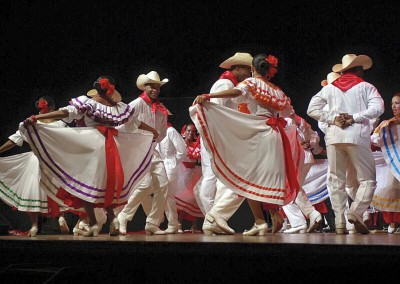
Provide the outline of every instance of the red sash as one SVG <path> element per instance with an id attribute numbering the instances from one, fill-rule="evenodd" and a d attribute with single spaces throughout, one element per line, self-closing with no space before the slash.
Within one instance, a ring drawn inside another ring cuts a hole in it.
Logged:
<path id="1" fill-rule="evenodd" d="M 289 196 L 286 199 L 292 200 L 292 195 L 296 196 L 299 189 L 298 176 L 293 162 L 290 143 L 284 129 L 287 123 L 285 119 L 281 117 L 280 118 L 272 117 L 267 120 L 266 124 L 270 126 L 275 130 L 279 129 L 282 139 L 284 151 L 284 155 L 286 172 L 287 178 L 289 185 L 291 191 Z"/>
<path id="2" fill-rule="evenodd" d="M 97 128 L 106 138 L 105 143 L 106 158 L 107 174 L 107 183 L 105 197 L 104 208 L 108 207 L 113 203 L 114 189 L 116 192 L 116 196 L 117 200 L 118 200 L 122 191 L 124 180 L 124 174 L 122 166 L 118 149 L 113 136 L 118 136 L 118 132 L 116 129 L 98 125 Z"/>

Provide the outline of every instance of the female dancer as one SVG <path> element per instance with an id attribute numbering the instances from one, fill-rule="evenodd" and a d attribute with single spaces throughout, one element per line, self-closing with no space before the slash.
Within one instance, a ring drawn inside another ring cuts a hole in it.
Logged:
<path id="1" fill-rule="evenodd" d="M 245 79 L 234 88 L 216 93 L 197 96 L 194 102 L 199 104 L 190 107 L 191 117 L 202 136 L 206 138 L 206 145 L 213 157 L 212 162 L 218 178 L 242 198 L 246 197 L 252 202 L 257 203 L 252 207 L 256 227 L 260 223 L 266 224 L 259 201 L 270 204 L 270 212 L 273 222 L 273 233 L 278 232 L 282 226 L 283 220 L 282 216 L 276 212 L 277 208 L 294 200 L 299 188 L 296 171 L 293 161 L 289 142 L 284 129 L 286 122 L 283 118 L 277 117 L 279 112 L 290 108 L 290 100 L 280 89 L 268 80 L 277 72 L 277 61 L 276 57 L 259 54 L 253 58 L 252 67 L 253 77 Z M 207 102 L 211 98 L 225 98 L 227 97 L 236 97 L 239 103 L 248 102 L 248 108 L 252 114 L 244 114 Z M 230 234 L 235 233 L 227 224 L 225 219 L 221 217 L 218 204 L 224 204 L 224 196 L 222 196 L 206 216 L 207 222 L 216 223 L 220 229 Z"/>
<path id="2" fill-rule="evenodd" d="M 33 237 L 37 235 L 38 229 L 38 217 L 40 213 L 43 214 L 51 213 L 53 215 L 60 215 L 59 219 L 60 231 L 64 234 L 68 233 L 69 229 L 65 219 L 63 213 L 59 214 L 59 210 L 58 205 L 52 206 L 55 202 L 49 199 L 40 180 L 40 172 L 38 158 L 31 152 L 0 158 L 0 198 L 7 204 L 23 212 L 27 212 L 32 224 L 27 236 Z M 53 111 L 55 108 L 55 103 L 53 98 L 49 96 L 43 96 L 35 103 L 40 115 Z M 10 136 L 8 141 L 3 144 L 0 148 L 0 153 L 11 149 L 16 146 L 22 146 L 24 140 L 19 130 L 16 133 Z M 63 121 L 52 119 L 41 119 L 36 122 L 42 125 L 47 125 L 53 127 L 59 127 L 63 128 L 68 126 Z M 52 208 L 54 212 L 50 212 Z"/>
<path id="3" fill-rule="evenodd" d="M 183 127 L 181 133 L 186 145 L 187 155 L 179 169 L 179 175 L 178 188 L 182 189 L 175 195 L 179 216 L 180 227 L 177 233 L 183 233 L 181 225 L 184 219 L 191 221 L 192 225 L 191 230 L 193 234 L 201 231 L 197 227 L 197 218 L 203 218 L 204 216 L 198 205 L 193 192 L 193 188 L 201 177 L 202 171 L 200 161 L 200 140 L 195 127 L 194 124 L 188 124 Z"/>
<path id="4" fill-rule="evenodd" d="M 74 202 L 83 206 L 90 222 L 90 230 L 82 234 L 86 236 L 97 236 L 100 229 L 94 211 L 95 206 L 104 207 L 110 220 L 110 235 L 114 236 L 119 234 L 119 223 L 114 214 L 113 207 L 125 203 L 131 192 L 132 188 L 137 185 L 148 171 L 154 147 L 153 138 L 159 136 L 156 130 L 136 118 L 134 109 L 121 101 L 121 96 L 115 89 L 115 80 L 108 76 L 100 76 L 94 83 L 94 89 L 90 90 L 87 95 L 72 99 L 70 105 L 55 111 L 26 118 L 24 127 L 20 128 L 27 137 L 32 149 L 39 158 L 42 166 L 50 176 L 59 180 L 66 192 L 74 197 Z M 39 119 L 51 119 L 75 120 L 78 127 L 60 130 L 43 127 L 35 124 Z M 152 132 L 154 136 L 145 134 L 133 133 L 137 128 Z M 118 126 L 124 125 L 123 131 L 118 130 Z"/>
<path id="5" fill-rule="evenodd" d="M 396 231 L 398 222 L 400 224 L 400 177 L 399 170 L 400 160 L 397 154 L 399 145 L 399 141 L 398 139 L 400 131 L 400 93 L 396 93 L 392 98 L 391 104 L 394 117 L 388 120 L 384 120 L 374 131 L 373 135 L 371 137 L 372 142 L 375 146 L 382 147 L 383 149 L 382 153 L 385 160 L 390 169 L 388 173 L 386 186 L 377 188 L 372 199 L 371 206 L 383 212 L 384 221 L 388 224 L 388 233 L 392 234 Z"/>

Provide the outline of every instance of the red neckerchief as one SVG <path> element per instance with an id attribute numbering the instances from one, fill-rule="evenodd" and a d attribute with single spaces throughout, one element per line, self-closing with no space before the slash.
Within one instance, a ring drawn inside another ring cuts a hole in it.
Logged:
<path id="1" fill-rule="evenodd" d="M 172 124 L 168 122 L 167 123 L 167 128 L 172 127 Z"/>
<path id="2" fill-rule="evenodd" d="M 363 79 L 352 73 L 346 73 L 337 79 L 332 83 L 334 86 L 338 88 L 344 92 L 350 89 L 354 86 L 364 81 Z"/>
<path id="3" fill-rule="evenodd" d="M 158 99 L 154 102 L 151 99 L 146 92 L 143 92 L 139 97 L 143 99 L 146 103 L 150 104 L 152 108 L 152 111 L 155 113 L 157 109 L 161 112 L 168 116 L 168 114 L 167 110 L 161 103 Z"/>
<path id="4" fill-rule="evenodd" d="M 228 70 L 226 71 L 222 74 L 221 75 L 219 79 L 227 79 L 231 81 L 234 85 L 235 86 L 237 86 L 238 82 L 238 81 L 234 75 L 232 71 Z"/>

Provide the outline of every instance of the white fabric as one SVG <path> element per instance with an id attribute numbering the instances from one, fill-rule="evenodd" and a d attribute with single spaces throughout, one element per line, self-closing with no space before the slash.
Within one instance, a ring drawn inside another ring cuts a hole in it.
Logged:
<path id="1" fill-rule="evenodd" d="M 215 174 L 212 169 L 211 162 L 211 155 L 209 154 L 207 149 L 204 145 L 203 137 L 200 137 L 201 164 L 202 170 L 202 175 L 198 182 L 195 186 L 193 190 L 196 201 L 201 210 L 204 215 L 208 213 L 214 205 L 217 188 L 216 186 L 217 178 Z M 233 83 L 228 79 L 220 79 L 215 82 L 211 88 L 210 93 L 213 93 L 226 90 L 231 89 L 235 87 Z M 234 99 L 226 98 L 213 98 L 209 101 L 233 109 L 237 110 L 237 104 Z"/>
<path id="2" fill-rule="evenodd" d="M 88 127 L 64 128 L 52 127 L 48 125 L 37 125 L 26 128 L 21 125 L 20 130 L 22 134 L 26 137 L 34 153 L 40 158 L 41 166 L 51 177 L 56 179 L 66 191 L 79 198 L 92 203 L 104 203 L 107 175 L 106 168 L 105 145 L 105 137 L 96 128 Z M 114 139 L 118 148 L 124 173 L 124 181 L 123 188 L 119 201 L 114 194 L 113 203 L 122 203 L 126 201 L 132 189 L 142 180 L 144 175 L 148 172 L 154 146 L 152 142 L 153 138 L 152 134 L 129 133 L 120 131 Z"/>
<path id="3" fill-rule="evenodd" d="M 265 123 L 266 119 L 260 116 L 245 114 L 211 103 L 207 102 L 202 105 L 198 104 L 190 108 L 190 115 L 200 133 L 204 139 L 205 145 L 213 157 L 212 164 L 214 172 L 222 182 L 238 194 L 258 201 L 281 205 L 292 201 L 287 199 L 286 178 L 285 167 L 283 159 L 284 152 L 280 134 Z"/>
<path id="4" fill-rule="evenodd" d="M 8 205 L 14 207 L 19 211 L 48 213 L 47 196 L 39 187 L 40 179 L 39 162 L 33 152 L 28 152 L 26 153 L 0 158 L 0 198 Z"/>
<path id="5" fill-rule="evenodd" d="M 196 165 L 194 168 L 188 168 L 181 164 L 180 163 L 178 173 L 178 187 L 180 190 L 176 193 L 175 197 L 177 209 L 184 211 L 190 215 L 196 217 L 204 217 L 204 215 L 199 207 L 194 195 L 193 189 L 198 182 L 202 174 L 201 167 Z"/>
<path id="6" fill-rule="evenodd" d="M 361 82 L 345 92 L 343 92 L 331 84 L 324 87 L 317 94 L 312 97 L 308 107 L 307 114 L 318 121 L 328 123 L 325 138 L 326 146 L 333 144 L 340 143 L 350 143 L 369 147 L 370 143 L 371 121 L 379 117 L 384 111 L 384 102 L 374 86 L 366 82 Z M 341 113 L 347 113 L 353 115 L 355 123 L 351 126 L 344 129 L 334 125 L 334 119 Z M 323 109 L 327 105 L 328 110 Z"/>
<path id="7" fill-rule="evenodd" d="M 163 159 L 166 171 L 168 178 L 168 191 L 166 199 L 166 204 L 165 213 L 168 220 L 168 224 L 171 226 L 178 226 L 178 222 L 177 205 L 174 196 L 178 189 L 177 183 L 178 175 L 178 169 L 179 165 L 184 158 L 187 154 L 186 145 L 180 133 L 176 129 L 172 127 L 168 127 L 165 138 L 157 145 L 162 159 Z"/>
<path id="8" fill-rule="evenodd" d="M 400 212 L 400 153 L 400 144 L 399 142 L 400 126 L 396 125 L 390 125 L 390 127 L 381 128 L 376 142 L 381 146 L 382 152 L 380 152 L 385 162 L 381 167 L 386 170 L 384 175 L 386 179 L 382 186 L 379 186 L 379 178 L 378 181 L 378 186 L 374 194 L 371 206 L 381 211 L 394 212 Z M 377 172 L 378 177 L 379 172 Z"/>
<path id="9" fill-rule="evenodd" d="M 59 189 L 59 184 L 47 177 L 44 177 L 40 169 L 38 160 L 33 152 L 30 152 L 4 158 L 0 158 L 0 174 L 1 178 L 0 193 L 0 197 L 9 205 L 15 207 L 18 211 L 49 213 L 47 196 L 53 199 L 61 207 L 60 211 L 66 211 L 68 206 L 56 198 L 48 194 L 50 190 L 55 192 Z M 19 146 L 23 145 L 24 137 L 19 130 L 8 138 Z M 49 123 L 38 120 L 37 125 L 49 125 L 53 127 L 67 127 L 66 123 L 60 120 L 54 121 Z"/>
<path id="10" fill-rule="evenodd" d="M 127 203 L 120 213 L 128 220 L 132 220 L 139 204 L 152 193 L 153 195 L 151 210 L 146 219 L 146 222 L 158 226 L 165 210 L 166 200 L 168 192 L 168 179 L 163 160 L 159 152 L 155 150 L 152 158 L 150 172 L 148 172 L 143 180 L 129 198 Z M 139 97 L 128 104 L 135 110 L 135 116 L 140 120 L 156 129 L 159 134 L 157 142 L 161 141 L 165 138 L 167 129 L 167 115 L 158 110 L 157 109 L 154 113 L 150 104 L 146 103 L 143 99 Z"/>

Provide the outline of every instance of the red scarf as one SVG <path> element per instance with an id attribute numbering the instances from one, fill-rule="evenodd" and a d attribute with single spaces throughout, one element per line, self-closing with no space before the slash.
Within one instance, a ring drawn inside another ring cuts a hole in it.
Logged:
<path id="1" fill-rule="evenodd" d="M 352 73 L 346 73 L 334 81 L 332 84 L 333 85 L 338 88 L 344 92 L 350 89 L 354 86 L 364 81 L 363 79 Z"/>
<path id="2" fill-rule="evenodd" d="M 237 86 L 238 82 L 238 81 L 234 75 L 232 71 L 228 70 L 226 71 L 221 75 L 219 79 L 227 79 L 231 81 L 234 85 L 235 86 Z"/>
<path id="3" fill-rule="evenodd" d="M 157 109 L 161 112 L 168 116 L 168 112 L 167 110 L 161 103 L 158 99 L 154 102 L 152 100 L 145 91 L 139 97 L 143 99 L 146 103 L 150 104 L 152 108 L 152 111 L 155 113 Z"/>

